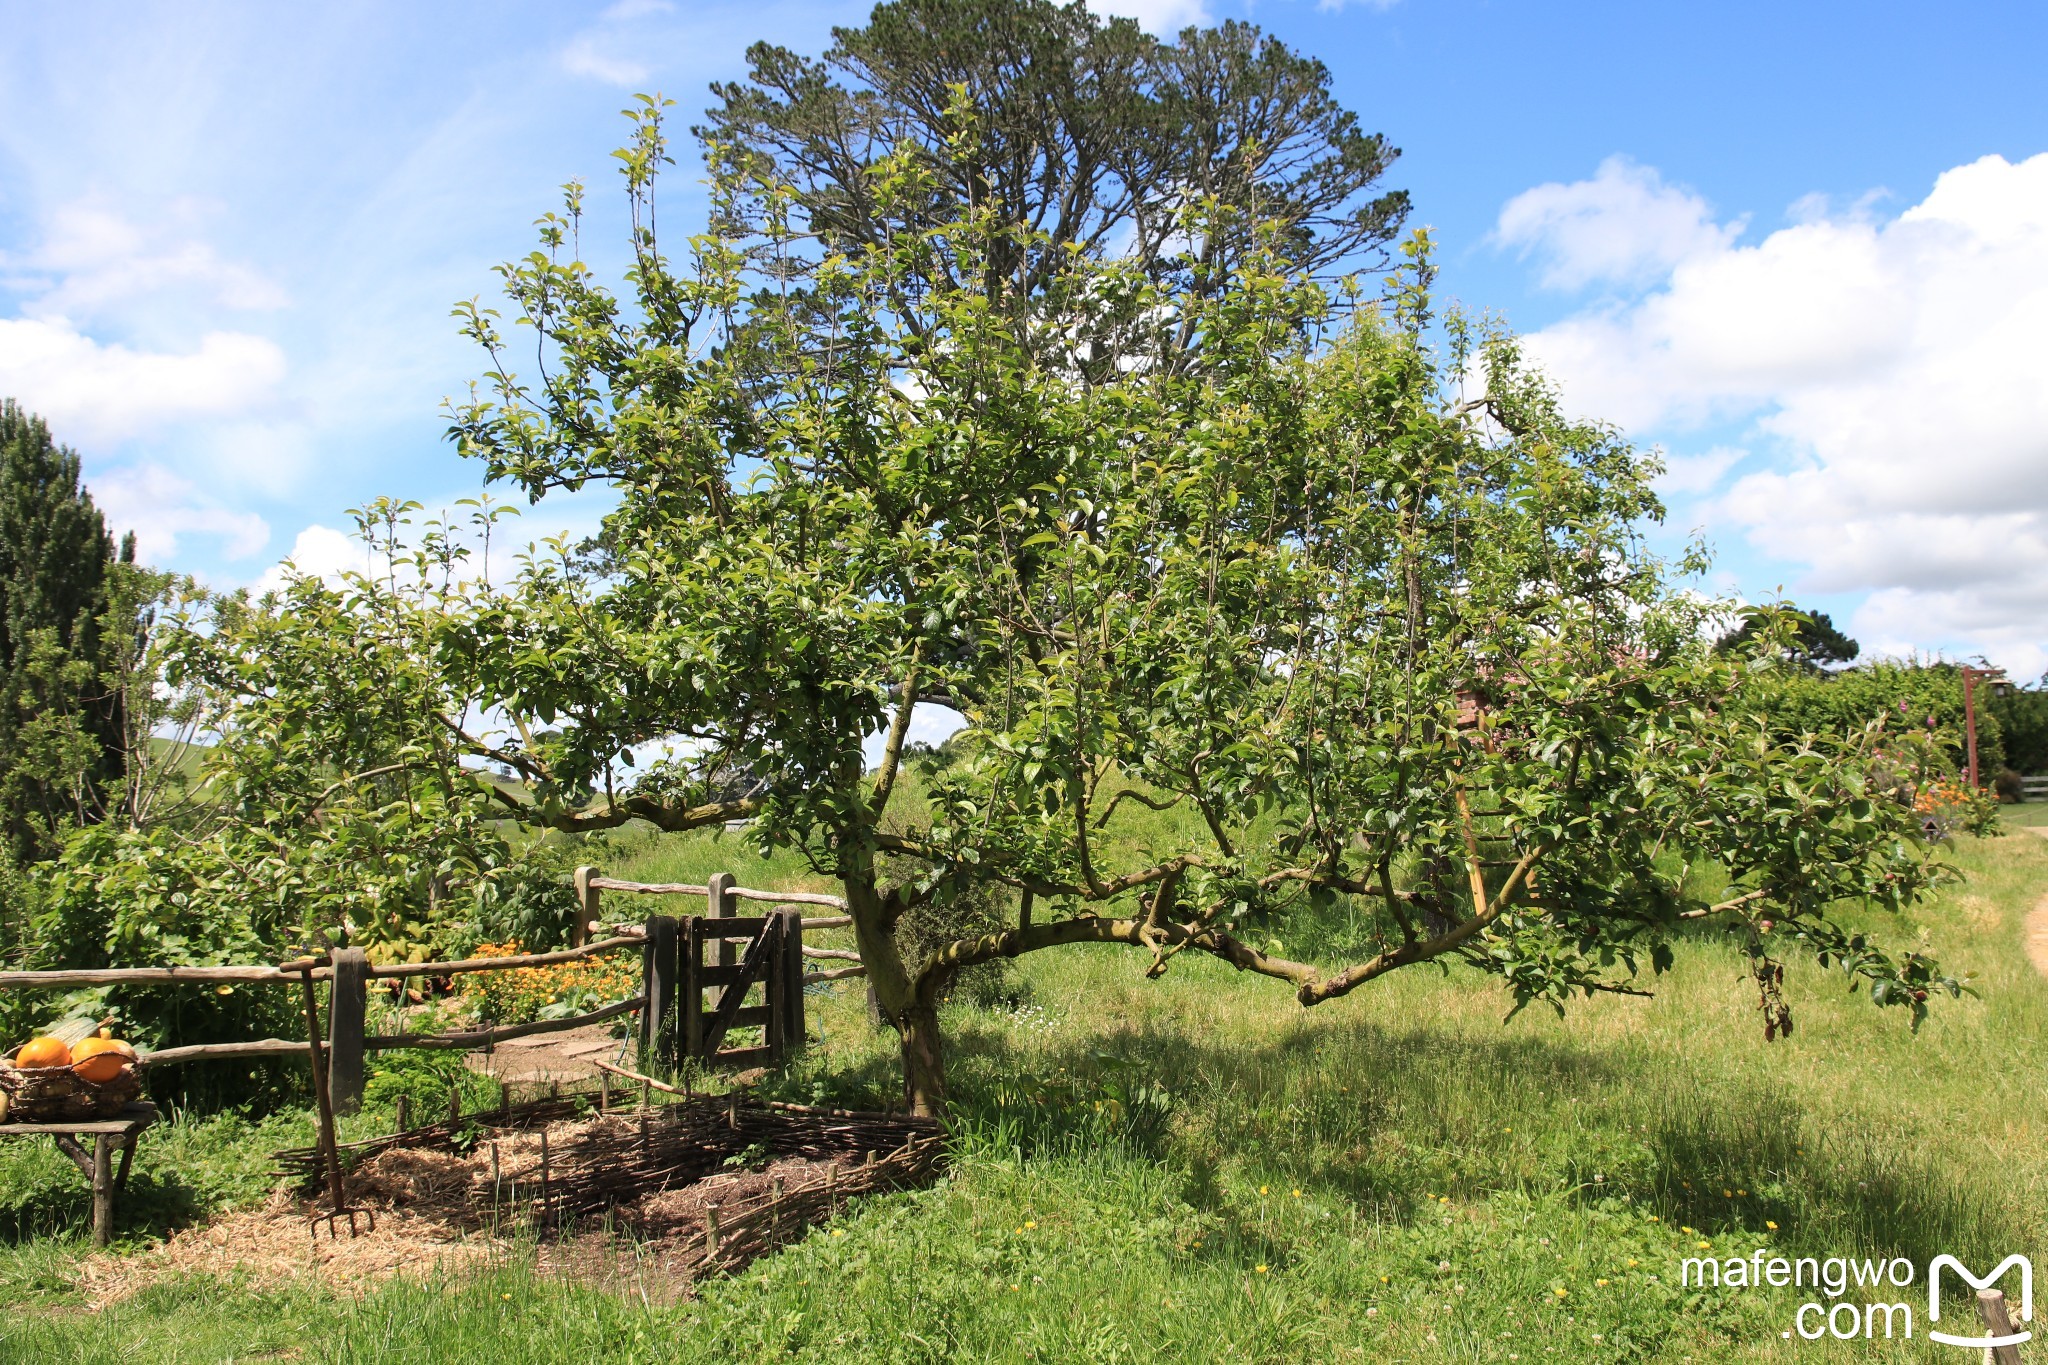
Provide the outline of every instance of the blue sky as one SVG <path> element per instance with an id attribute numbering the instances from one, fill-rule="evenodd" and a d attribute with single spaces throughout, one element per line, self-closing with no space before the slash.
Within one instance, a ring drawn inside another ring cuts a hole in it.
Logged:
<path id="1" fill-rule="evenodd" d="M 2048 662 L 2048 103 L 2040 95 L 2048 9 L 2038 5 L 1565 4 L 1524 1 L 1104 0 L 1152 26 L 1247 16 L 1328 63 L 1342 99 L 1406 152 L 1392 175 L 1440 237 L 1446 293 L 1505 315 L 1557 375 L 1569 403 L 1669 450 L 1673 538 L 1697 527 L 1720 553 L 1717 586 L 1757 598 L 1779 586 L 1832 612 L 1871 648 L 1982 653 L 2031 678 Z M 240 4 L 0 3 L 0 390 L 43 412 L 84 458 L 93 492 L 153 559 L 226 583 L 259 581 L 286 554 L 323 569 L 343 556 L 344 509 L 383 492 L 442 506 L 477 491 L 477 475 L 443 443 L 440 404 L 478 369 L 447 314 L 455 300 L 492 290 L 491 266 L 530 245 L 530 224 L 571 176 L 590 181 L 601 220 L 588 241 L 615 242 L 610 152 L 630 92 L 659 88 L 691 115 L 761 36 L 815 52 L 866 4 Z M 592 495 L 528 514 L 528 533 L 590 527 L 603 505 Z"/>

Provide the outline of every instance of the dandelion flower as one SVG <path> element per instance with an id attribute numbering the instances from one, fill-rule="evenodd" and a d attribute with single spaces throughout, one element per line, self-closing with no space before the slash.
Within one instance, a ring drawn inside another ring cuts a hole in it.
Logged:
<path id="1" fill-rule="evenodd" d="M 1029 1230 L 1034 1230 L 1037 1226 L 1035 1220 L 1027 1220 L 1024 1225 L 1024 1229 Z"/>
<path id="2" fill-rule="evenodd" d="M 1606 1286 L 1609 1282 L 1606 1278 L 1599 1278 L 1595 1280 L 1596 1286 Z"/>
<path id="3" fill-rule="evenodd" d="M 1268 1273 L 1268 1266 L 1264 1264 L 1255 1265 L 1255 1273 L 1262 1275 Z"/>
<path id="4" fill-rule="evenodd" d="M 844 1233 L 843 1229 L 834 1228 L 831 1234 L 834 1237 L 842 1237 Z"/>
<path id="5" fill-rule="evenodd" d="M 1553 1289 L 1553 1293 L 1560 1299 L 1567 1297 L 1568 1291 L 1564 1286 L 1558 1286 Z"/>
<path id="6" fill-rule="evenodd" d="M 1302 1192 L 1299 1188 L 1295 1188 L 1291 1192 L 1292 1197 L 1298 1199 L 1303 1197 Z"/>
<path id="7" fill-rule="evenodd" d="M 1778 1224 L 1773 1221 L 1766 1220 L 1765 1226 L 1769 1230 L 1774 1231 L 1778 1230 Z"/>
<path id="8" fill-rule="evenodd" d="M 1706 1250 L 1711 1248 L 1710 1242 L 1705 1240 L 1701 1240 L 1696 1243 L 1697 1249 Z"/>
<path id="9" fill-rule="evenodd" d="M 1267 1185 L 1260 1185 L 1258 1192 L 1262 1197 L 1269 1193 Z"/>

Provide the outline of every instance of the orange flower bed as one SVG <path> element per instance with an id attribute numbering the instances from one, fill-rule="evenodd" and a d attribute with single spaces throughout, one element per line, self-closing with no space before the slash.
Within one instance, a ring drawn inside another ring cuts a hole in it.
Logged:
<path id="1" fill-rule="evenodd" d="M 569 1017 L 635 995 L 640 989 L 639 961 L 633 954 L 617 953 L 560 964 L 464 974 L 457 981 L 457 995 L 474 1009 L 480 1018 L 497 1023 L 519 1023 L 540 1019 Z M 502 944 L 480 944 L 472 955 L 481 958 L 517 956 L 527 950 L 515 939 Z"/>

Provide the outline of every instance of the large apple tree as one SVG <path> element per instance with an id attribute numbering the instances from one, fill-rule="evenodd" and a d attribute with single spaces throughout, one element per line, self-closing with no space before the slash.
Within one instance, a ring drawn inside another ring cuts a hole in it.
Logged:
<path id="1" fill-rule="evenodd" d="M 509 766 L 525 790 L 488 789 L 510 815 L 571 830 L 642 820 L 676 831 L 741 817 L 842 884 L 879 1008 L 900 1034 L 908 1104 L 932 1112 L 946 1097 L 939 1000 L 962 967 L 1080 943 L 1124 945 L 1153 977 L 1193 950 L 1285 983 L 1304 1006 L 1321 1005 L 1401 968 L 1454 958 L 1501 977 L 1518 1005 L 1629 989 L 1682 920 L 1725 919 L 1748 944 L 1769 1032 L 1786 1026 L 1780 951 L 1810 949 L 1917 1016 L 1943 976 L 1922 956 L 1889 957 L 1831 915 L 1845 901 L 1900 908 L 1940 873 L 1865 736 L 1777 740 L 1746 698 L 1757 660 L 1712 648 L 1714 612 L 1644 546 L 1655 468 L 1607 427 L 1567 420 L 1509 337 L 1432 308 L 1425 237 L 1384 284 L 1321 283 L 1240 205 L 1208 197 L 1184 209 L 1190 235 L 1225 227 L 1252 240 L 1219 287 L 1078 249 L 1012 299 L 985 258 L 1035 259 L 1033 227 L 970 197 L 939 221 L 889 208 L 937 202 L 930 150 L 908 146 L 870 167 L 876 237 L 821 244 L 771 164 L 712 145 L 709 225 L 679 242 L 655 229 L 655 189 L 668 154 L 659 101 L 646 100 L 623 152 L 632 264 L 615 292 L 579 257 L 582 191 L 541 221 L 538 250 L 502 268 L 506 306 L 459 310 L 488 363 L 452 421 L 459 447 L 534 499 L 598 482 L 617 495 L 597 560 L 561 544 L 530 556 L 513 585 L 451 594 L 424 572 L 384 590 L 421 596 L 411 646 L 433 664 L 416 708 L 420 750 Z M 993 884 L 1015 890 L 1013 923 L 910 959 L 896 932 L 906 913 Z M 1352 963 L 1289 960 L 1270 931 L 1303 905 L 1349 897 L 1382 945 Z M 965 718 L 964 753 L 913 803 L 900 780 L 914 708 L 929 703 Z M 1143 808 L 1181 811 L 1168 843 L 1118 837 Z M 947 113 L 957 156 L 973 158 L 977 111 L 963 86 Z M 632 752 L 658 739 L 686 743 L 698 761 L 632 768 Z M 703 777 L 722 766 L 760 781 L 740 796 Z"/>

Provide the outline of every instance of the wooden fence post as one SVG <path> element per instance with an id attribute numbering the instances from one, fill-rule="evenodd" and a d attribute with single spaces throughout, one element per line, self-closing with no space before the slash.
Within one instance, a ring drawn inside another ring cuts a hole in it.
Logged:
<path id="1" fill-rule="evenodd" d="M 677 1005 L 678 923 L 674 916 L 650 916 L 645 923 L 646 944 L 643 953 L 643 993 L 642 1066 L 652 1063 L 672 1064 L 674 1057 L 673 1036 L 668 1030 Z"/>
<path id="2" fill-rule="evenodd" d="M 735 912 L 735 898 L 729 893 L 735 879 L 728 873 L 718 873 L 708 878 L 707 893 L 707 915 L 715 919 L 732 918 Z M 719 939 L 717 965 L 730 968 L 738 963 L 734 942 L 728 939 Z"/>
<path id="3" fill-rule="evenodd" d="M 680 999 L 676 1027 L 678 1057 L 693 1058 L 701 1055 L 704 1030 L 703 982 L 701 978 L 703 950 L 702 926 L 704 922 L 701 917 L 692 916 L 683 919 L 678 947 Z"/>
<path id="4" fill-rule="evenodd" d="M 762 1033 L 771 1066 L 781 1064 L 788 1054 L 789 1044 L 786 1035 L 789 987 L 786 976 L 786 949 L 789 933 L 784 912 L 777 911 L 766 916 L 765 932 L 770 938 L 770 949 L 763 981 L 767 1019 Z"/>
<path id="5" fill-rule="evenodd" d="M 782 934 L 780 960 L 773 965 L 771 980 L 781 983 L 779 1000 L 771 998 L 771 1004 L 776 1010 L 782 1047 L 780 1061 L 805 1046 L 804 960 L 802 954 L 802 910 L 779 911 Z"/>
<path id="6" fill-rule="evenodd" d="M 333 951 L 329 1011 L 328 1068 L 331 1101 L 337 1113 L 352 1114 L 359 1108 L 365 1080 L 365 1024 L 370 963 L 361 948 L 344 948 Z"/>
<path id="7" fill-rule="evenodd" d="M 583 947 L 587 941 L 591 923 L 600 917 L 600 890 L 589 883 L 600 873 L 597 868 L 588 865 L 576 867 L 573 877 L 577 903 L 576 919 L 570 934 L 570 947 Z"/>

